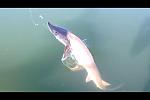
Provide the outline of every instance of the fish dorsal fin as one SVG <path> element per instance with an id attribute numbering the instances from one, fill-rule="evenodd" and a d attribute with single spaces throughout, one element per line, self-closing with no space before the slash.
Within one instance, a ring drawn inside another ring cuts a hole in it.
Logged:
<path id="1" fill-rule="evenodd" d="M 86 83 L 91 81 L 91 79 L 88 74 L 86 78 Z"/>
<path id="2" fill-rule="evenodd" d="M 83 39 L 82 41 L 86 46 L 87 44 L 87 39 Z"/>
<path id="3" fill-rule="evenodd" d="M 83 39 L 82 41 L 89 49 L 89 46 L 87 42 L 87 39 Z"/>

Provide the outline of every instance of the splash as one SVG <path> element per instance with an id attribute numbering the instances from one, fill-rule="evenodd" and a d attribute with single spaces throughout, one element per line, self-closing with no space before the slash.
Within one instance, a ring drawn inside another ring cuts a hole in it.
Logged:
<path id="1" fill-rule="evenodd" d="M 33 9 L 29 8 L 28 10 L 30 15 L 30 19 L 33 25 L 36 26 L 41 26 L 47 28 L 46 25 L 47 21 L 46 21 L 44 16 L 39 12 L 39 14 L 35 13 L 33 13 Z M 35 8 L 34 11 L 36 10 Z"/>
<path id="2" fill-rule="evenodd" d="M 41 19 L 43 19 L 45 18 L 41 15 L 39 15 L 40 20 Z"/>

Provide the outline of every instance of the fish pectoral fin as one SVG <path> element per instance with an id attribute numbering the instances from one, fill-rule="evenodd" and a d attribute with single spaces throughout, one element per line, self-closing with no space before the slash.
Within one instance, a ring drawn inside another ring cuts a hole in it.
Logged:
<path id="1" fill-rule="evenodd" d="M 86 78 L 86 83 L 91 81 L 91 79 L 88 74 Z"/>
<path id="2" fill-rule="evenodd" d="M 72 71 L 78 71 L 82 69 L 83 68 L 79 65 L 77 65 L 74 67 L 69 69 Z"/>

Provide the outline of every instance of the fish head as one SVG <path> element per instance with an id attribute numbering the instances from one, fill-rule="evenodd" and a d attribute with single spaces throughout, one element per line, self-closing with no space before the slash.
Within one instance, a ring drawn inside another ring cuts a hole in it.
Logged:
<path id="1" fill-rule="evenodd" d="M 58 41 L 62 43 L 62 44 L 66 46 L 67 44 L 68 46 L 69 41 L 67 37 L 67 35 L 69 31 L 66 29 L 59 26 L 54 25 L 49 22 L 48 23 L 48 27 L 50 31 L 55 37 L 57 40 L 58 38 Z"/>

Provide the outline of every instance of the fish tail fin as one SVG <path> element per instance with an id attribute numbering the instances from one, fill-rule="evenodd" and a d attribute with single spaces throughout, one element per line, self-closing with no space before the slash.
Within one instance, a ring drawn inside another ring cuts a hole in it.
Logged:
<path id="1" fill-rule="evenodd" d="M 97 87 L 103 90 L 105 90 L 108 86 L 112 85 L 111 84 L 103 80 L 101 80 L 97 85 Z"/>

